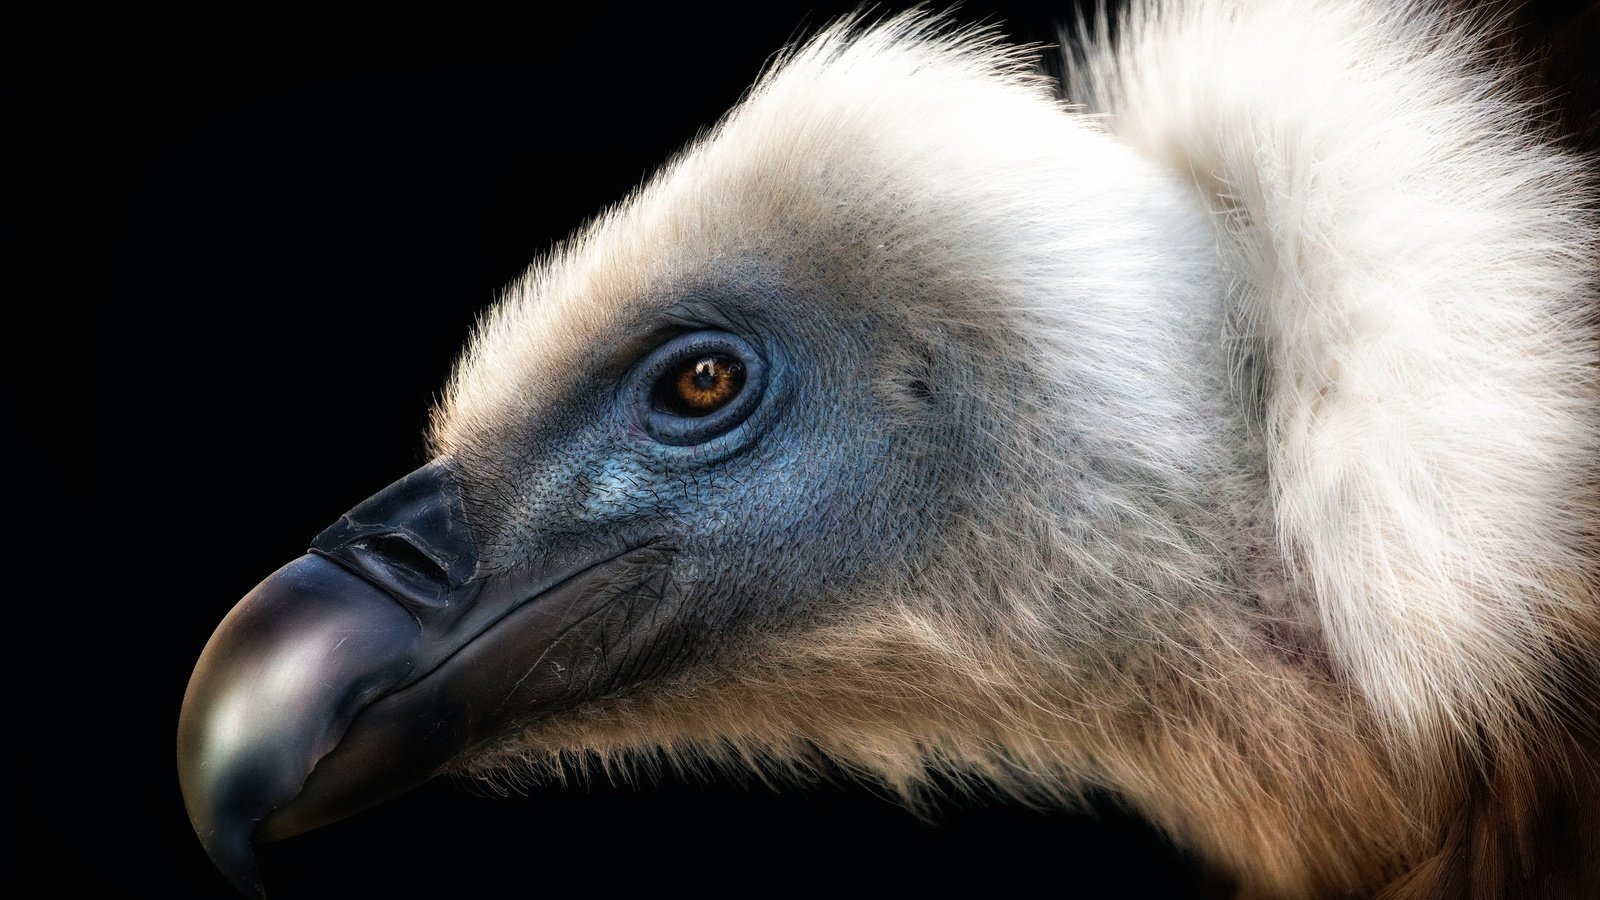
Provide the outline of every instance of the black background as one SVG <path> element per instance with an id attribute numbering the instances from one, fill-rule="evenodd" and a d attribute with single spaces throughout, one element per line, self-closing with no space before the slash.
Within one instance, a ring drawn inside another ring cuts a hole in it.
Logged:
<path id="1" fill-rule="evenodd" d="M 20 619 L 18 646 L 52 661 L 13 666 L 39 710 L 15 724 L 17 857 L 62 889 L 116 883 L 166 896 L 230 897 L 189 829 L 177 787 L 172 747 L 183 686 L 207 636 L 234 602 L 348 507 L 425 461 L 420 437 L 429 405 L 477 313 L 538 254 L 625 192 L 734 104 L 776 48 L 853 8 L 853 3 L 793 2 L 730 13 L 589 5 L 463 22 L 422 11 L 340 21 L 261 10 L 258 18 L 130 17 L 15 28 L 7 66 L 6 208 L 15 444 L 30 461 L 16 477 L 16 495 L 36 497 L 39 563 L 18 568 L 58 586 Z M 1097 894 L 1179 896 L 1201 888 L 1197 867 L 1136 819 L 1101 801 L 1092 812 L 1039 811 L 984 795 L 947 799 L 920 818 L 848 779 L 773 790 L 756 779 L 666 777 L 642 786 L 589 783 L 500 798 L 441 781 L 360 817 L 264 850 L 263 869 L 274 897 L 479 896 L 493 892 L 649 888 L 732 890 L 1027 881 Z M 960 21 L 996 20 L 1013 39 L 1052 42 L 1060 15 L 1009 4 L 966 3 Z"/>

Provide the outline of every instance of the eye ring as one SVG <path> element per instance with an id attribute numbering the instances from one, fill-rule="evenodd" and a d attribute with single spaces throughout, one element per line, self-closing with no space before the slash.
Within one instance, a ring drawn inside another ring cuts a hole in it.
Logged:
<path id="1" fill-rule="evenodd" d="M 640 409 L 643 428 L 656 441 L 673 446 L 687 446 L 705 443 L 738 428 L 761 403 L 766 384 L 767 365 L 763 357 L 747 340 L 723 331 L 704 330 L 678 335 L 651 352 L 637 367 L 635 406 Z"/>

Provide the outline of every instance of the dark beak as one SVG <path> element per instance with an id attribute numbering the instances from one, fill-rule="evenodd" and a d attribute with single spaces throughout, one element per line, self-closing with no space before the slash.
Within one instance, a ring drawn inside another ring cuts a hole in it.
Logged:
<path id="1" fill-rule="evenodd" d="M 435 462 L 406 477 L 352 510 L 314 540 L 310 552 L 267 577 L 229 613 L 206 645 L 189 683 L 178 726 L 178 761 L 181 787 L 194 828 L 214 862 L 243 892 L 263 893 L 252 845 L 301 833 L 363 810 L 430 778 L 463 752 L 505 731 L 529 712 L 557 708 L 568 696 L 573 673 L 603 668 L 607 616 L 592 615 L 617 595 L 595 587 L 615 583 L 617 568 L 654 565 L 660 551 L 638 550 L 602 559 L 548 559 L 537 568 L 483 573 L 456 482 L 446 462 Z"/>

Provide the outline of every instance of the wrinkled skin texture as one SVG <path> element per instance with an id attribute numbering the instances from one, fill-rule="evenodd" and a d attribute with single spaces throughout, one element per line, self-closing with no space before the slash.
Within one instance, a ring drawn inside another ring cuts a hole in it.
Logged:
<path id="1" fill-rule="evenodd" d="M 921 442 L 900 432 L 872 392 L 874 360 L 867 321 L 841 322 L 792 288 L 734 272 L 729 278 L 695 278 L 686 298 L 596 339 L 596 350 L 536 415 L 513 423 L 452 466 L 463 486 L 469 516 L 486 549 L 485 570 L 517 565 L 540 567 L 543 556 L 584 556 L 627 547 L 662 547 L 671 561 L 659 580 L 647 587 L 650 617 L 675 622 L 685 637 L 617 651 L 640 654 L 641 681 L 653 670 L 673 670 L 744 632 L 782 626 L 861 578 L 901 577 L 914 562 L 916 536 L 936 513 L 926 488 L 934 476 L 920 460 L 895 451 Z M 645 433 L 639 421 L 650 401 L 644 371 L 650 352 L 679 334 L 713 330 L 741 336 L 766 359 L 765 395 L 745 423 L 708 443 L 688 447 L 664 444 Z M 801 530 L 833 536 L 826 543 L 792 539 Z M 594 694 L 627 686 L 623 683 L 595 687 Z"/>

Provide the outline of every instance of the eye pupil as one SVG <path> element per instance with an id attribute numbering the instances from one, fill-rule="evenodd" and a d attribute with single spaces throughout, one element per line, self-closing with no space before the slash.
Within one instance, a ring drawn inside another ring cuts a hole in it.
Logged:
<path id="1" fill-rule="evenodd" d="M 711 359 L 697 361 L 694 370 L 694 387 L 700 391 L 711 391 L 716 383 L 719 372 L 716 360 Z"/>
<path id="2" fill-rule="evenodd" d="M 656 406 L 663 411 L 686 417 L 704 417 L 725 406 L 738 395 L 745 382 L 745 367 L 740 361 L 729 356 L 717 354 L 690 358 L 671 370 L 658 382 L 655 393 Z"/>

